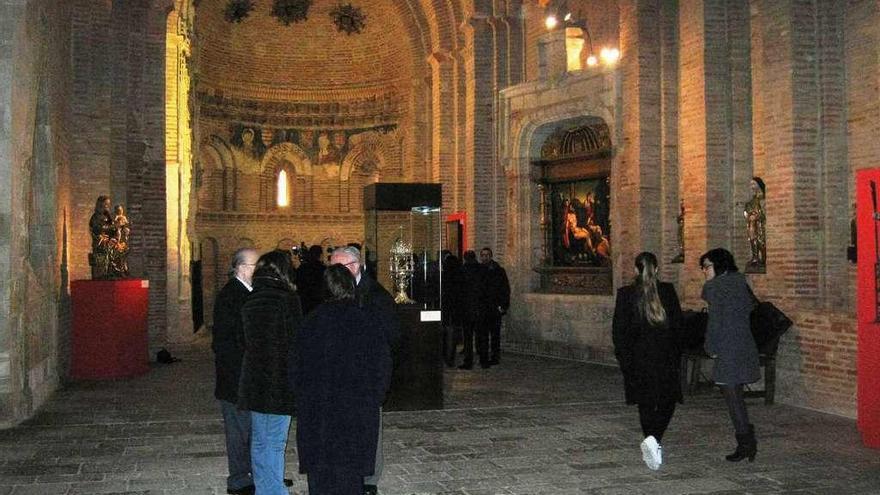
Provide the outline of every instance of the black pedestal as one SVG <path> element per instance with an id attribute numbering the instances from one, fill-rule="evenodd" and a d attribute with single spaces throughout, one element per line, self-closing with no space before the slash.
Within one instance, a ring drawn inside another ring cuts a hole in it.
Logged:
<path id="1" fill-rule="evenodd" d="M 396 305 L 401 324 L 399 348 L 395 355 L 395 365 L 390 388 L 384 407 L 385 411 L 443 409 L 443 391 L 442 326 L 440 322 L 420 322 L 420 308 L 416 305 Z"/>

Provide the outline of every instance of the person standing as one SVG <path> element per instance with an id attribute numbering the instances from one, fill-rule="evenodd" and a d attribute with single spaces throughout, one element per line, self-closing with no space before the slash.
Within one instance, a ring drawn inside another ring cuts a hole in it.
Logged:
<path id="1" fill-rule="evenodd" d="M 493 260 L 493 251 L 488 247 L 484 247 L 480 252 L 480 261 L 486 269 L 485 273 L 486 281 L 486 289 L 485 330 L 489 340 L 490 357 L 488 361 L 489 365 L 498 365 L 500 361 L 500 339 L 502 319 L 509 309 L 510 301 L 510 290 L 509 281 L 505 269 Z"/>
<path id="2" fill-rule="evenodd" d="M 635 258 L 636 276 L 632 284 L 620 288 L 617 293 L 612 326 L 612 335 L 616 357 L 624 378 L 625 398 L 627 404 L 637 404 L 644 439 L 641 444 L 643 459 L 650 469 L 657 470 L 662 463 L 662 439 L 674 413 L 676 402 L 683 401 L 679 376 L 680 357 L 679 334 L 681 319 L 681 308 L 674 285 L 658 281 L 658 263 L 655 255 L 649 252 L 642 252 Z"/>
<path id="3" fill-rule="evenodd" d="M 729 461 L 738 462 L 746 458 L 752 463 L 756 455 L 757 447 L 754 426 L 750 423 L 744 397 L 743 385 L 756 382 L 760 379 L 759 355 L 750 327 L 750 316 L 754 303 L 754 298 L 745 276 L 739 272 L 732 253 L 722 248 L 715 248 L 700 256 L 700 266 L 706 280 L 702 290 L 702 297 L 708 304 L 708 320 L 705 347 L 708 354 L 714 358 L 713 379 L 722 391 L 734 428 L 737 445 L 736 450 L 725 458 Z"/>
<path id="4" fill-rule="evenodd" d="M 355 292 L 357 301 L 360 307 L 369 310 L 373 317 L 380 321 L 385 334 L 385 342 L 389 349 L 393 364 L 399 340 L 400 330 L 400 324 L 396 312 L 394 300 L 389 292 L 376 281 L 364 273 L 364 268 L 360 252 L 357 247 L 349 245 L 335 249 L 331 254 L 330 264 L 342 264 L 355 278 L 356 285 Z M 380 404 L 379 411 L 379 425 L 373 474 L 365 477 L 363 481 L 363 495 L 376 495 L 378 491 L 378 484 L 384 470 L 384 461 L 382 411 Z"/>
<path id="5" fill-rule="evenodd" d="M 295 334 L 302 321 L 302 310 L 293 282 L 294 276 L 290 252 L 276 250 L 262 255 L 257 262 L 253 280 L 253 291 L 242 306 L 242 319 L 245 347 L 239 390 L 238 407 L 251 413 L 251 452 L 252 470 L 256 491 L 260 495 L 288 495 L 284 480 L 284 457 L 291 417 L 295 410 L 295 398 L 288 374 L 289 355 L 295 351 Z"/>
<path id="6" fill-rule="evenodd" d="M 245 300 L 251 291 L 253 275 L 258 257 L 257 252 L 250 248 L 243 248 L 236 251 L 232 259 L 230 269 L 230 278 L 217 295 L 214 303 L 212 335 L 212 349 L 215 355 L 215 397 L 220 403 L 224 426 L 228 462 L 227 493 L 235 495 L 246 495 L 255 492 L 251 474 L 250 437 L 251 426 L 250 413 L 237 408 L 239 382 L 244 351 L 244 338 L 241 317 L 241 310 Z"/>
<path id="7" fill-rule="evenodd" d="M 323 277 L 325 266 L 322 260 L 323 249 L 318 245 L 312 245 L 304 254 L 304 260 L 297 270 L 297 277 L 296 281 L 298 294 L 300 295 L 304 315 L 307 315 L 323 301 L 324 292 L 323 283 Z"/>
<path id="8" fill-rule="evenodd" d="M 300 470 L 308 475 L 309 493 L 315 495 L 360 495 L 363 491 L 363 479 L 374 473 L 379 431 L 381 406 L 390 383 L 391 371 L 391 356 L 381 319 L 373 317 L 369 309 L 360 307 L 356 298 L 355 278 L 345 266 L 335 263 L 326 270 L 324 279 L 330 299 L 316 308 L 299 329 L 297 339 L 297 358 L 294 371 L 297 411 L 297 442 Z"/>
<path id="9" fill-rule="evenodd" d="M 484 321 L 487 303 L 485 267 L 479 264 L 474 251 L 468 250 L 463 255 L 463 264 L 460 270 L 459 280 L 461 289 L 460 298 L 462 305 L 460 314 L 463 332 L 464 362 L 457 368 L 463 370 L 469 370 L 473 368 L 475 339 L 481 368 L 490 368 L 488 352 L 488 332 L 484 325 Z"/>

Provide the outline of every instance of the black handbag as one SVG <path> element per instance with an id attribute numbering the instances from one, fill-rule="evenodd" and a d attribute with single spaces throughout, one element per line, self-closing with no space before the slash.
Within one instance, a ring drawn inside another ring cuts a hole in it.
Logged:
<path id="1" fill-rule="evenodd" d="M 749 289 L 755 304 L 750 315 L 750 321 L 751 331 L 760 354 L 774 355 L 777 350 L 780 338 L 793 324 L 792 320 L 788 317 L 770 301 L 759 301 Z"/>
<path id="2" fill-rule="evenodd" d="M 682 315 L 680 339 L 681 348 L 687 350 L 693 350 L 695 349 L 702 350 L 704 343 L 708 320 L 708 314 L 705 308 L 699 311 L 689 310 L 682 311 Z"/>

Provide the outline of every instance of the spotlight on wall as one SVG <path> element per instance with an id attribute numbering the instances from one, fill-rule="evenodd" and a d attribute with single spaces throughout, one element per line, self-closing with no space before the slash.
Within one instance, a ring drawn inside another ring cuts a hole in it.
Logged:
<path id="1" fill-rule="evenodd" d="M 558 20 L 555 14 L 549 14 L 545 19 L 545 25 L 548 30 L 552 30 L 556 28 L 558 24 Z"/>

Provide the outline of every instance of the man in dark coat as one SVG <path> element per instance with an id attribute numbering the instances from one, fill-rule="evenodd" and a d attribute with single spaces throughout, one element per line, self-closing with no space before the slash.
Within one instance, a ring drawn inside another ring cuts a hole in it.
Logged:
<path id="1" fill-rule="evenodd" d="M 214 314 L 212 350 L 215 354 L 215 372 L 216 376 L 215 397 L 220 401 L 224 424 L 228 461 L 227 494 L 244 494 L 253 493 L 254 487 L 251 475 L 250 440 L 251 423 L 249 411 L 242 411 L 237 408 L 239 380 L 244 349 L 241 308 L 252 288 L 251 284 L 258 253 L 249 247 L 238 250 L 234 255 L 231 264 L 230 279 L 216 296 L 214 307 Z"/>
<path id="2" fill-rule="evenodd" d="M 297 278 L 296 282 L 302 305 L 303 314 L 307 315 L 323 301 L 323 277 L 325 266 L 322 260 L 323 248 L 319 245 L 312 245 L 305 254 L 305 258 L 297 270 Z"/>
<path id="3" fill-rule="evenodd" d="M 376 281 L 364 273 L 360 250 L 353 246 L 346 246 L 334 250 L 330 260 L 331 264 L 340 264 L 346 267 L 356 279 L 356 298 L 360 307 L 370 310 L 375 318 L 379 319 L 385 335 L 388 348 L 393 360 L 397 349 L 400 333 L 400 323 L 396 312 L 394 300 L 389 292 Z M 380 407 L 378 437 L 374 471 L 372 475 L 364 478 L 364 495 L 375 495 L 378 491 L 377 486 L 384 468 L 384 454 L 382 442 L 382 418 Z"/>
<path id="4" fill-rule="evenodd" d="M 476 336 L 476 346 L 482 368 L 489 368 L 488 343 L 488 334 L 484 325 L 486 292 L 485 285 L 485 268 L 477 262 L 476 253 L 469 249 L 463 255 L 463 264 L 459 273 L 461 313 L 463 332 L 464 354 L 464 362 L 458 369 L 468 370 L 473 368 L 474 354 L 474 339 Z"/>
<path id="5" fill-rule="evenodd" d="M 498 365 L 500 361 L 500 335 L 503 315 L 507 313 L 510 303 L 510 290 L 509 281 L 505 269 L 493 260 L 493 251 L 488 247 L 484 247 L 480 253 L 480 261 L 486 269 L 486 288 L 485 331 L 488 335 L 491 356 L 489 360 L 489 365 Z"/>
<path id="6" fill-rule="evenodd" d="M 301 471 L 308 474 L 310 493 L 326 494 L 359 493 L 363 490 L 363 479 L 374 472 L 380 423 L 380 407 L 390 382 L 391 370 L 391 357 L 381 319 L 375 317 L 371 309 L 360 307 L 355 296 L 354 277 L 344 268 L 333 264 L 325 274 L 331 299 L 318 307 L 305 321 L 297 335 L 297 359 L 295 375 L 297 412 L 297 443 Z"/>

